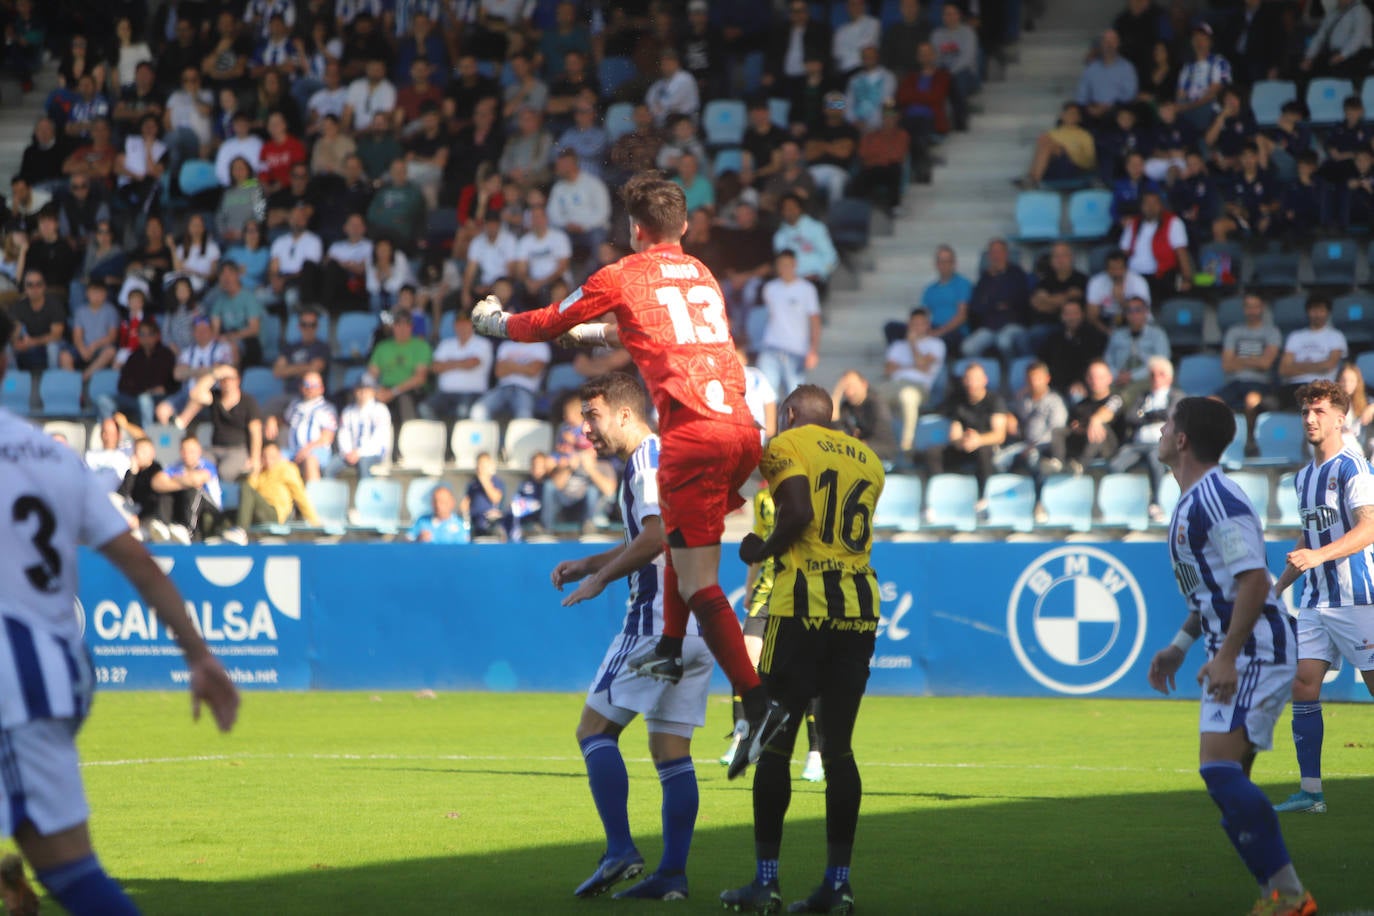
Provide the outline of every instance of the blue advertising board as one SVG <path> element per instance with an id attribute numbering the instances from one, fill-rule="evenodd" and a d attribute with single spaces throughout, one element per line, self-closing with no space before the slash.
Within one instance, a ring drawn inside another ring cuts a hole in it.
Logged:
<path id="1" fill-rule="evenodd" d="M 581 544 L 454 546 L 361 543 L 357 544 L 235 547 L 158 547 L 155 555 L 181 589 L 196 624 L 242 686 L 270 689 L 447 689 L 563 691 L 584 689 L 625 612 L 623 583 L 574 608 L 564 608 L 547 575 L 559 561 L 601 549 Z M 881 694 L 1154 697 L 1144 678 L 1152 654 L 1169 641 L 1185 614 L 1162 543 L 880 543 L 873 550 L 883 607 L 869 690 Z M 84 558 L 79 612 L 102 686 L 147 689 L 175 688 L 185 682 L 178 652 L 154 615 L 104 560 L 90 552 Z M 1326 698 L 1369 699 L 1357 672 L 1348 667 L 1330 676 Z M 746 570 L 729 557 L 723 563 L 723 585 L 739 607 Z M 1270 544 L 1270 568 L 1281 568 L 1287 544 Z M 1201 666 L 1202 650 L 1193 648 L 1184 673 Z M 1196 695 L 1181 674 L 1182 694 Z"/>

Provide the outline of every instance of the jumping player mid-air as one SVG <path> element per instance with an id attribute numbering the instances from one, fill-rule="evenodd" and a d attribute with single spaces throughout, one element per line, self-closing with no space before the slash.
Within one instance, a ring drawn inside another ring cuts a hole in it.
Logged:
<path id="1" fill-rule="evenodd" d="M 1291 690 L 1297 658 L 1293 628 L 1271 585 L 1260 518 L 1242 490 L 1219 469 L 1218 460 L 1237 432 L 1233 415 L 1223 402 L 1192 396 L 1179 402 L 1162 429 L 1158 455 L 1174 474 L 1182 492 L 1170 521 L 1168 544 L 1175 577 L 1190 609 L 1181 632 L 1153 657 L 1147 678 L 1153 687 L 1166 695 L 1175 685 L 1175 676 L 1194 638 L 1203 635 L 1208 659 L 1196 677 L 1203 690 L 1200 717 L 1199 773 L 1221 814 L 1223 829 L 1262 890 L 1253 916 L 1314 916 L 1318 907 L 1301 883 L 1289 857 L 1274 809 L 1249 776 L 1257 751 L 1271 749 L 1273 729 Z"/>
<path id="2" fill-rule="evenodd" d="M 577 731 L 594 799 L 608 844 L 595 872 L 574 891 L 579 898 L 601 894 L 618 882 L 641 874 L 644 862 L 631 836 L 627 808 L 630 783 L 617 738 L 638 714 L 644 715 L 651 753 L 662 785 L 663 854 L 656 872 L 615 897 L 666 900 L 684 899 L 689 895 L 685 870 L 698 808 L 698 789 L 690 750 L 693 731 L 704 724 L 713 661 L 702 639 L 691 633 L 684 640 L 685 675 L 675 684 L 641 676 L 628 669 L 625 661 L 639 643 L 651 643 L 662 627 L 664 534 L 658 502 L 657 471 L 661 444 L 646 424 L 647 395 L 637 380 L 625 373 L 613 372 L 585 383 L 580 390 L 584 433 L 602 458 L 617 457 L 626 463 L 618 496 L 625 527 L 625 542 L 600 554 L 559 563 L 550 576 L 555 587 L 582 582 L 562 603 L 567 607 L 595 597 L 616 579 L 629 577 L 630 598 L 624 625 L 609 648 L 589 690 Z"/>
<path id="3" fill-rule="evenodd" d="M 561 336 L 575 347 L 617 344 L 627 349 L 645 380 L 658 413 L 662 449 L 659 468 L 660 503 L 668 548 L 665 582 L 664 631 L 659 640 L 628 660 L 629 667 L 644 675 L 674 682 L 683 676 L 682 646 L 690 613 L 696 616 L 704 639 L 743 702 L 750 733 L 728 770 L 732 779 L 742 773 L 787 716 L 780 705 L 769 703 L 747 654 L 733 607 L 717 581 L 725 515 L 745 503 L 738 492 L 756 467 L 761 449 L 758 430 L 745 401 L 745 382 L 730 333 L 724 300 L 716 280 L 700 261 L 684 253 L 679 242 L 687 227 L 686 198 L 679 185 L 651 173 L 628 180 L 621 193 L 628 212 L 634 253 L 600 269 L 561 302 L 515 316 L 504 312 L 500 301 L 488 296 L 472 309 L 473 326 L 485 336 L 523 341 L 547 341 Z M 616 325 L 581 323 L 614 314 Z"/>

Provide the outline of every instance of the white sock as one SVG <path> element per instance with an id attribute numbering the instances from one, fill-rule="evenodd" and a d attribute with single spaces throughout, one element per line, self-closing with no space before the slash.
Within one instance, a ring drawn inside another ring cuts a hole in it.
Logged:
<path id="1" fill-rule="evenodd" d="M 1300 791 L 1316 794 L 1322 793 L 1322 781 L 1320 777 L 1301 777 L 1300 782 Z"/>
<path id="2" fill-rule="evenodd" d="M 1272 875 L 1265 886 L 1266 894 L 1276 890 L 1284 897 L 1296 897 L 1303 894 L 1304 889 L 1291 862 Z"/>

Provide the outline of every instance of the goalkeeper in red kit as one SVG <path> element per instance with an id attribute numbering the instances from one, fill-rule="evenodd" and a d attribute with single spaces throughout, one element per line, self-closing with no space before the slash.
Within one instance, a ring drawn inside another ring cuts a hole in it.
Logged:
<path id="1" fill-rule="evenodd" d="M 626 663 L 641 675 L 676 682 L 682 675 L 681 650 L 690 612 L 696 615 L 703 637 L 743 702 L 750 732 L 729 766 L 731 779 L 739 775 L 786 720 L 784 708 L 768 702 L 745 649 L 736 615 L 717 578 L 725 515 L 745 503 L 738 492 L 755 469 L 761 453 L 759 433 L 744 399 L 745 380 L 733 347 L 723 296 L 709 269 L 681 249 L 688 216 L 681 187 L 653 173 L 633 177 L 620 191 L 628 212 L 634 253 L 600 269 L 561 302 L 520 314 L 505 314 L 500 301 L 488 296 L 474 307 L 471 318 L 478 333 L 525 342 L 559 339 L 576 346 L 620 345 L 629 351 L 647 385 L 658 413 L 662 446 L 658 476 L 659 498 L 668 546 L 664 602 L 664 635 Z M 617 324 L 586 323 L 613 314 Z"/>

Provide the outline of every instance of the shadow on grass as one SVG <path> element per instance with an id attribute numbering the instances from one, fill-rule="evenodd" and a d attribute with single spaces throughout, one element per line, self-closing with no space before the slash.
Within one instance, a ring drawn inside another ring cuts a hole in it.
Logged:
<path id="1" fill-rule="evenodd" d="M 1246 912 L 1256 896 L 1253 884 L 1218 827 L 1218 814 L 1198 782 L 1197 791 L 1079 798 L 964 802 L 960 796 L 924 795 L 940 803 L 918 810 L 862 816 L 853 881 L 861 913 L 986 916 L 993 914 L 1112 916 L 1207 916 Z M 690 869 L 692 899 L 684 904 L 573 900 L 570 890 L 591 871 L 602 849 L 597 842 L 540 845 L 536 835 L 524 849 L 445 857 L 426 850 L 377 849 L 396 861 L 336 869 L 325 862 L 303 871 L 252 879 L 209 882 L 132 879 L 125 884 L 147 914 L 401 914 L 561 914 L 670 908 L 674 912 L 719 911 L 718 893 L 752 879 L 752 835 L 747 825 L 703 826 L 697 830 Z M 1332 812 L 1324 816 L 1288 816 L 1281 822 L 1299 872 L 1316 895 L 1325 916 L 1374 907 L 1368 812 L 1374 809 L 1374 778 L 1331 780 L 1327 790 Z M 823 868 L 824 833 L 820 792 L 795 791 L 784 847 L 782 887 L 788 902 L 808 894 Z M 657 824 L 636 823 L 641 849 L 652 869 L 658 853 Z M 580 806 L 548 811 L 551 822 L 587 816 Z M 1288 788 L 1268 784 L 1270 797 Z"/>

